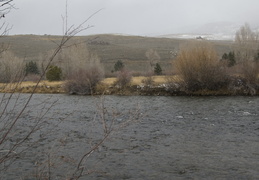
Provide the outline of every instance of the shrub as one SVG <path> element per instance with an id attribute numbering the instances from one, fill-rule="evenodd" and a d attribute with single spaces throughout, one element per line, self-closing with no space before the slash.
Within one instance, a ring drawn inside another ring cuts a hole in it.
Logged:
<path id="1" fill-rule="evenodd" d="M 3 83 L 16 82 L 21 81 L 24 76 L 24 68 L 23 60 L 17 57 L 12 53 L 9 51 L 4 51 L 6 52 L 2 52 L 0 58 L 0 82 Z"/>
<path id="2" fill-rule="evenodd" d="M 95 92 L 97 84 L 103 79 L 103 73 L 102 69 L 97 66 L 93 66 L 87 69 L 82 69 L 82 68 L 77 71 L 74 71 L 70 77 L 68 79 L 65 84 L 65 91 L 70 94 L 74 94 L 87 95 L 92 94 Z"/>
<path id="3" fill-rule="evenodd" d="M 119 60 L 115 63 L 114 68 L 114 70 L 115 72 L 120 71 L 124 68 L 124 65 L 122 61 L 120 60 Z"/>
<path id="4" fill-rule="evenodd" d="M 226 85 L 228 79 L 226 73 L 226 67 L 220 62 L 216 52 L 211 45 L 205 42 L 198 42 L 200 43 L 195 43 L 181 50 L 175 62 L 175 66 L 185 85 L 188 90 L 192 91 L 196 91 L 201 89 L 216 90 Z"/>
<path id="5" fill-rule="evenodd" d="M 25 75 L 27 76 L 29 74 L 39 74 L 39 70 L 37 65 L 36 62 L 31 61 L 27 63 L 26 62 L 25 69 Z"/>
<path id="6" fill-rule="evenodd" d="M 127 87 L 130 83 L 132 79 L 132 75 L 128 70 L 124 69 L 123 69 L 117 73 L 117 78 L 115 82 L 115 85 L 117 85 L 121 88 L 123 88 Z"/>
<path id="7" fill-rule="evenodd" d="M 160 65 L 158 64 L 160 63 L 156 63 L 155 67 L 154 68 L 154 73 L 157 75 L 161 75 L 162 73 L 162 69 Z"/>
<path id="8" fill-rule="evenodd" d="M 46 73 L 46 79 L 49 81 L 60 81 L 62 78 L 62 71 L 60 67 L 56 66 L 50 66 L 47 72 Z"/>
<path id="9" fill-rule="evenodd" d="M 246 61 L 241 64 L 241 72 L 246 80 L 249 84 L 258 84 L 258 80 L 259 68 L 259 64 L 258 62 L 250 61 Z"/>
<path id="10" fill-rule="evenodd" d="M 236 63 L 235 56 L 234 52 L 229 52 L 228 54 L 226 53 L 223 54 L 222 59 L 223 60 L 227 61 L 228 67 L 231 67 L 235 65 Z"/>

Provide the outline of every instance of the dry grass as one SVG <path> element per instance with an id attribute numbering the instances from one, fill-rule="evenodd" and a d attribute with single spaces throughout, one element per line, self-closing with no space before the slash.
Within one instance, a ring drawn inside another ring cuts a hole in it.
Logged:
<path id="1" fill-rule="evenodd" d="M 39 85 L 42 86 L 42 85 L 51 86 L 53 87 L 62 85 L 64 83 L 61 81 L 50 81 L 52 82 L 48 81 L 44 80 L 45 81 L 41 81 Z M 26 81 L 28 82 L 22 82 L 21 85 L 22 87 L 35 86 L 36 84 L 36 82 Z"/>
<path id="2" fill-rule="evenodd" d="M 16 92 L 27 93 L 31 93 L 35 87 L 37 83 L 35 82 L 29 81 L 25 81 L 27 82 L 15 83 L 10 83 L 8 84 L 4 83 L 0 83 L 0 92 Z M 58 81 L 59 82 L 55 81 L 51 82 L 47 81 L 41 81 L 38 86 L 35 92 L 38 93 L 63 93 L 64 91 L 62 86 L 64 82 Z"/>
<path id="3" fill-rule="evenodd" d="M 153 76 L 154 83 L 157 84 L 162 84 L 167 83 L 167 81 L 169 77 L 167 76 Z M 133 77 L 132 80 L 131 84 L 134 85 L 138 85 L 142 84 L 142 81 L 147 77 L 143 76 L 139 76 L 137 77 Z M 111 85 L 114 84 L 115 80 L 116 82 L 116 78 L 106 78 L 101 82 L 107 85 Z M 178 79 L 179 78 L 178 76 L 174 76 L 174 79 Z"/>

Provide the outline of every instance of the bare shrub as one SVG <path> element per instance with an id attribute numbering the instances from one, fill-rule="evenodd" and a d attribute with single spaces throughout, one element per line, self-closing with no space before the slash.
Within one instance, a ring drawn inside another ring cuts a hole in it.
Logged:
<path id="1" fill-rule="evenodd" d="M 241 70 L 242 74 L 249 84 L 257 84 L 258 82 L 259 67 L 259 63 L 251 61 L 246 61 L 241 64 Z"/>
<path id="2" fill-rule="evenodd" d="M 115 85 L 119 86 L 120 88 L 124 88 L 128 86 L 131 82 L 132 78 L 132 76 L 131 72 L 125 69 L 122 70 L 118 72 L 117 73 L 117 78 L 115 82 Z"/>
<path id="3" fill-rule="evenodd" d="M 220 63 L 219 59 L 215 50 L 209 43 L 205 42 L 197 42 L 189 45 L 181 50 L 175 62 L 176 69 L 184 82 L 187 90 L 194 91 L 202 89 L 216 90 L 222 87 L 227 84 L 226 66 Z"/>
<path id="4" fill-rule="evenodd" d="M 258 79 L 259 71 L 259 63 L 255 61 L 243 61 L 228 69 L 228 73 L 232 76 L 238 76 L 242 77 L 245 82 L 251 85 L 257 85 L 259 82 L 258 83 L 259 77 Z"/>
<path id="5" fill-rule="evenodd" d="M 154 83 L 153 73 L 147 73 L 145 76 L 145 77 L 141 82 L 146 86 L 152 86 Z"/>
<path id="6" fill-rule="evenodd" d="M 150 71 L 154 71 L 153 70 L 155 66 L 157 62 L 158 63 L 160 59 L 160 57 L 156 50 L 152 49 L 148 49 L 150 50 L 147 50 L 145 54 L 149 61 L 150 69 Z"/>
<path id="7" fill-rule="evenodd" d="M 97 84 L 103 79 L 103 73 L 102 69 L 97 66 L 93 66 L 87 69 L 82 69 L 82 68 L 72 73 L 68 78 L 64 86 L 65 87 L 65 91 L 70 94 L 76 94 L 87 95 L 92 94 L 95 92 Z"/>
<path id="8" fill-rule="evenodd" d="M 57 57 L 56 61 L 60 66 L 62 69 L 64 78 L 66 79 L 71 77 L 76 70 L 83 68 L 87 68 L 87 66 L 89 66 L 96 65 L 101 67 L 101 65 L 99 57 L 95 54 L 90 52 L 85 44 L 86 43 L 79 42 L 67 48 L 63 49 Z"/>
<path id="9" fill-rule="evenodd" d="M 248 24 L 243 25 L 245 26 L 240 27 L 240 29 L 236 32 L 235 39 L 234 47 L 235 51 L 236 59 L 238 63 L 241 62 L 249 60 L 254 61 L 256 58 L 258 52 L 259 46 L 259 36 L 258 32 L 253 32 Z"/>
<path id="10" fill-rule="evenodd" d="M 7 83 L 11 82 L 18 81 L 22 78 L 24 73 L 23 70 L 23 60 L 15 56 L 12 52 L 8 51 L 6 51 L 1 53 L 0 62 L 0 82 Z"/>

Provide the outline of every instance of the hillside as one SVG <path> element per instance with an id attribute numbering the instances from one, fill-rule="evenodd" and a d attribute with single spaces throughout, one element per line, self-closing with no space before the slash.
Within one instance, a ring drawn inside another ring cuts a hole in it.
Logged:
<path id="1" fill-rule="evenodd" d="M 160 57 L 160 62 L 159 62 L 164 70 L 169 70 L 171 67 L 171 62 L 173 58 L 172 52 L 177 52 L 182 44 L 186 43 L 191 40 L 183 39 L 160 38 L 152 37 L 131 36 L 113 35 L 94 35 L 90 36 L 80 36 L 74 37 L 70 43 L 78 42 L 78 41 L 86 43 L 87 46 L 90 51 L 97 54 L 104 65 L 106 73 L 112 71 L 114 64 L 117 60 L 122 60 L 127 68 L 136 72 L 146 71 L 147 65 L 147 58 L 145 54 L 147 50 L 152 49 L 157 51 Z M 55 48 L 56 46 L 55 42 L 60 41 L 61 37 L 59 36 L 53 36 L 21 35 L 14 36 L 10 36 L 2 37 L 0 41 L 2 43 L 10 45 L 10 50 L 13 51 L 16 56 L 30 60 L 36 61 L 39 54 L 43 53 Z M 214 44 L 220 56 L 225 52 L 230 51 L 231 41 L 212 41 Z"/>

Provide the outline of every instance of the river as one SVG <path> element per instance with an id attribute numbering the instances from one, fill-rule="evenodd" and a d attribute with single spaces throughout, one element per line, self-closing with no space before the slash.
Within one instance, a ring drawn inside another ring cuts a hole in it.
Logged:
<path id="1" fill-rule="evenodd" d="M 27 108 L 19 120 L 12 135 L 5 145 L 0 146 L 0 152 L 5 150 L 20 138 L 38 122 L 39 128 L 16 150 L 18 154 L 14 162 L 5 170 L 0 172 L 0 179 L 42 179 L 46 178 L 55 179 L 64 179 L 71 177 L 76 168 L 81 157 L 102 139 L 104 131 L 103 120 L 107 123 L 107 127 L 114 127 L 112 133 L 96 151 L 87 156 L 82 165 L 89 174 L 80 179 L 116 180 L 127 179 L 135 180 L 148 179 L 240 179 L 259 179 L 259 97 L 244 97 L 240 96 L 218 97 L 189 97 L 183 96 L 179 97 L 147 96 L 109 96 L 97 97 L 85 96 L 51 95 L 35 94 Z M 16 114 L 21 109 L 29 95 L 25 94 L 19 95 L 15 94 L 9 104 L 6 112 Z M 15 103 L 15 109 L 11 105 Z M 6 103 L 8 98 L 4 98 Z"/>

